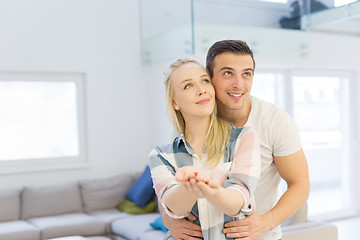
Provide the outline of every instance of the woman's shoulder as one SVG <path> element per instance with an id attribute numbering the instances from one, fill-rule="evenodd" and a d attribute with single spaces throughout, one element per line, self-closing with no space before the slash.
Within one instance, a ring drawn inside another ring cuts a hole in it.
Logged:
<path id="1" fill-rule="evenodd" d="M 183 140 L 183 135 L 178 135 L 180 136 L 175 137 L 172 142 L 165 144 L 156 146 L 152 151 L 155 151 L 159 153 L 171 153 L 175 152 L 178 147 L 179 149 L 179 144 L 180 146 Z"/>

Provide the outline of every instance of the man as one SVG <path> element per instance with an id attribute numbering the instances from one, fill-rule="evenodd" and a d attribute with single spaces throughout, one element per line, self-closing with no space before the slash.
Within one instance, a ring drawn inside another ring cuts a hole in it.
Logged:
<path id="1" fill-rule="evenodd" d="M 246 43 L 238 40 L 226 40 L 217 42 L 210 47 L 206 61 L 206 66 L 210 74 L 215 90 L 219 116 L 231 122 L 235 126 L 240 127 L 244 126 L 254 128 L 260 138 L 260 146 L 262 167 L 260 179 L 255 194 L 256 211 L 244 219 L 226 223 L 223 231 L 228 238 L 243 239 L 257 239 L 276 240 L 281 238 L 280 224 L 295 213 L 307 200 L 309 193 L 309 179 L 306 159 L 302 150 L 298 131 L 293 121 L 287 113 L 273 105 L 263 101 L 250 95 L 255 67 L 255 63 L 252 52 Z M 188 221 L 196 218 L 192 215 L 185 219 L 173 219 L 162 213 L 164 224 L 169 228 L 172 235 L 176 240 L 181 239 L 187 240 L 196 239 L 202 236 L 200 227 Z M 288 187 L 277 203 L 277 189 L 281 176 L 286 182 Z"/>

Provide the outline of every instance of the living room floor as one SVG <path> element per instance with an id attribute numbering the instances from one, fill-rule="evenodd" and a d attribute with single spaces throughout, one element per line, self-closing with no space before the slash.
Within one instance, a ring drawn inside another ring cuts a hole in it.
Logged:
<path id="1" fill-rule="evenodd" d="M 360 217 L 356 217 L 354 218 L 344 219 L 331 222 L 338 227 L 338 240 L 358 240 L 360 235 Z"/>

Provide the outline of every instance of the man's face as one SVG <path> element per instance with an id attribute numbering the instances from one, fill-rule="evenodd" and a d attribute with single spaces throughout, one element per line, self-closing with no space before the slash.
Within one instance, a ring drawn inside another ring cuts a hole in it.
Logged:
<path id="1" fill-rule="evenodd" d="M 214 60 L 213 76 L 212 81 L 215 90 L 218 108 L 233 110 L 242 110 L 249 98 L 250 92 L 253 80 L 254 68 L 254 64 L 252 59 L 250 55 L 242 55 L 230 53 L 223 53 L 216 56 Z"/>

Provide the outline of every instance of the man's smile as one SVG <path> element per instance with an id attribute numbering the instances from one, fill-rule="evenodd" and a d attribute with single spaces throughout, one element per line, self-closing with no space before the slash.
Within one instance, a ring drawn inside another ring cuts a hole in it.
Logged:
<path id="1" fill-rule="evenodd" d="M 228 93 L 230 92 L 226 93 L 232 97 L 236 97 L 237 98 L 241 97 L 244 93 Z"/>

